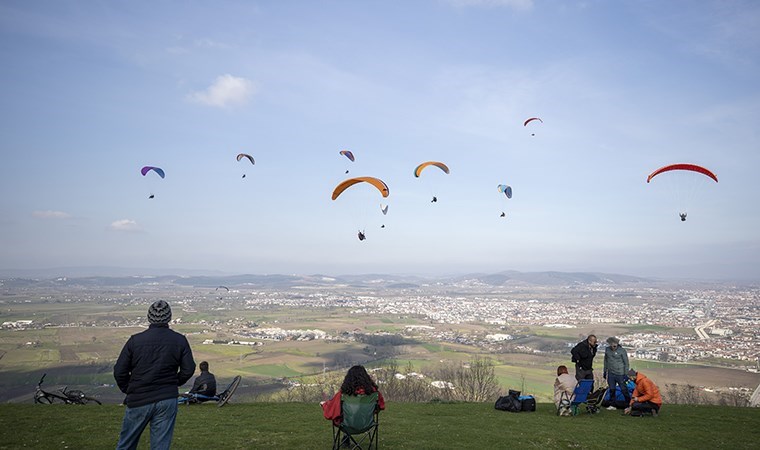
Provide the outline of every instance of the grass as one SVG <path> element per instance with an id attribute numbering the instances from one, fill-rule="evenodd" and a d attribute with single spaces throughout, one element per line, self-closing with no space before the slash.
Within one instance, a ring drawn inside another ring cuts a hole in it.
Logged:
<path id="1" fill-rule="evenodd" d="M 494 410 L 492 404 L 455 403 L 449 404 L 423 404 L 389 403 L 380 418 L 380 445 L 385 448 L 412 449 L 457 448 L 607 448 L 628 445 L 638 448 L 755 448 L 760 438 L 760 409 L 699 406 L 666 405 L 659 417 L 632 418 L 604 410 L 598 415 L 581 414 L 575 417 L 556 417 L 552 404 L 539 404 L 537 412 L 513 414 Z M 231 404 L 220 409 L 211 404 L 180 407 L 172 446 L 184 449 L 226 448 L 231 449 L 256 448 L 327 448 L 331 442 L 331 426 L 323 419 L 318 405 L 298 403 L 253 403 L 249 404 Z M 0 449 L 31 448 L 114 448 L 123 416 L 123 406 L 0 405 L 0 422 L 7 425 L 0 427 Z M 147 430 L 139 448 L 147 448 Z"/>

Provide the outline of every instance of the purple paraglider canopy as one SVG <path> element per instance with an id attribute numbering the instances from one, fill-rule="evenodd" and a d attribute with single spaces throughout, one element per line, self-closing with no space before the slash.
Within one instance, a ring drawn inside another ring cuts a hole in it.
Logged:
<path id="1" fill-rule="evenodd" d="M 165 174 L 162 168 L 151 166 L 144 166 L 141 170 L 141 174 L 144 176 L 151 170 L 155 171 L 162 179 L 165 178 Z"/>

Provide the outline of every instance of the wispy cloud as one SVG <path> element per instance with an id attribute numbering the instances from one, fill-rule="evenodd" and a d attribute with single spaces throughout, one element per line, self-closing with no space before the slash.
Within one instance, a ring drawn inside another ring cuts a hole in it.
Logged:
<path id="1" fill-rule="evenodd" d="M 191 93 L 188 98 L 192 101 L 210 106 L 223 108 L 228 106 L 245 104 L 255 92 L 255 86 L 253 82 L 241 77 L 236 77 L 230 74 L 227 74 L 217 77 L 213 84 L 203 91 Z"/>
<path id="2" fill-rule="evenodd" d="M 113 231 L 126 232 L 139 232 L 143 231 L 136 221 L 128 219 L 121 219 L 113 222 L 109 225 L 109 229 Z"/>
<path id="3" fill-rule="evenodd" d="M 448 3 L 457 7 L 506 7 L 518 10 L 529 10 L 533 7 L 534 1 L 532 0 L 444 0 Z"/>
<path id="4" fill-rule="evenodd" d="M 69 219 L 73 217 L 66 212 L 49 210 L 43 211 L 33 211 L 32 216 L 39 219 L 48 220 L 54 220 Z"/>

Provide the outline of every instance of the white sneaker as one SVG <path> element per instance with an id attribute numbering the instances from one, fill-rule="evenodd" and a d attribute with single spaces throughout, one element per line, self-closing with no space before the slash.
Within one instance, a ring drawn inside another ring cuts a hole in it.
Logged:
<path id="1" fill-rule="evenodd" d="M 618 409 L 614 406 L 611 405 L 605 409 L 612 411 Z"/>

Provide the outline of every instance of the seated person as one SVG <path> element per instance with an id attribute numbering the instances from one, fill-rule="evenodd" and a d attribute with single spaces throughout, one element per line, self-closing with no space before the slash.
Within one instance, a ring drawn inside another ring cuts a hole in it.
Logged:
<path id="1" fill-rule="evenodd" d="M 569 374 L 566 366 L 562 365 L 557 368 L 557 377 L 554 383 L 554 400 L 555 406 L 559 409 L 561 400 L 563 396 L 562 394 L 566 392 L 567 398 L 573 399 L 572 398 L 577 382 L 575 376 Z"/>
<path id="2" fill-rule="evenodd" d="M 628 378 L 635 382 L 636 387 L 633 392 L 629 407 L 625 409 L 624 414 L 638 415 L 651 412 L 653 416 L 657 416 L 662 405 L 662 399 L 658 387 L 646 376 L 631 369 L 628 373 Z"/>
<path id="3" fill-rule="evenodd" d="M 216 396 L 216 380 L 214 375 L 207 370 L 209 370 L 209 366 L 208 362 L 204 361 L 199 364 L 201 372 L 199 376 L 195 380 L 192 389 L 188 392 L 191 394 L 198 394 L 210 397 Z"/>
<path id="4" fill-rule="evenodd" d="M 330 400 L 321 402 L 324 417 L 329 420 L 332 420 L 335 425 L 339 425 L 342 421 L 341 400 L 341 395 L 366 395 L 374 392 L 378 392 L 378 409 L 384 410 L 384 399 L 377 386 L 364 367 L 360 365 L 356 365 L 349 369 L 344 379 L 340 389 Z"/>

